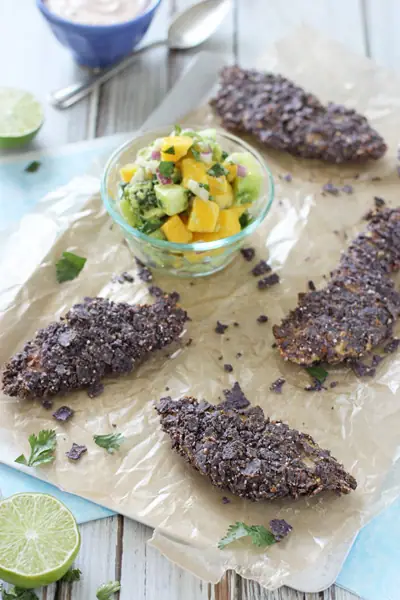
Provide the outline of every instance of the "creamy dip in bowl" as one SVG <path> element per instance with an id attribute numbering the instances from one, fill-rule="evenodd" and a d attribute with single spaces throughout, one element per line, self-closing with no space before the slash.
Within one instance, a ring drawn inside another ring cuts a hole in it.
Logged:
<path id="1" fill-rule="evenodd" d="M 147 31 L 161 0 L 36 0 L 37 6 L 48 23 L 58 41 L 70 50 L 74 58 L 79 64 L 93 68 L 106 68 L 119 61 L 131 53 L 134 47 L 138 45 Z"/>
<path id="2" fill-rule="evenodd" d="M 90 25 L 110 25 L 118 23 L 123 23 L 134 19 L 146 10 L 150 4 L 149 0 L 46 0 L 46 4 L 53 13 L 65 19 L 78 23 Z"/>

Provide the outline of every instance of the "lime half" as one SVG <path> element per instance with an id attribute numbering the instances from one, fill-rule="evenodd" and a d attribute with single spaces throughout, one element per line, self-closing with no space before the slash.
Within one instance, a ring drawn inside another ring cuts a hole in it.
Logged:
<path id="1" fill-rule="evenodd" d="M 43 111 L 40 104 L 33 95 L 28 92 L 22 90 L 9 88 L 0 88 L 0 148 L 10 148 L 20 146 L 30 142 L 35 136 L 39 130 L 43 122 Z"/>
<path id="2" fill-rule="evenodd" d="M 57 499 L 46 494 L 34 493 L 20 493 L 12 496 L 0 502 L 0 579 L 22 588 L 33 588 L 48 585 L 60 579 L 67 571 L 73 562 L 80 548 L 80 536 L 77 524 L 71 512 Z"/>

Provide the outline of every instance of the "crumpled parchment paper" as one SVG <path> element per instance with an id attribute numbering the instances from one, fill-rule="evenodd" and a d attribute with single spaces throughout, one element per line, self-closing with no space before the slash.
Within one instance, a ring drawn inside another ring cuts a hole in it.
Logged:
<path id="1" fill-rule="evenodd" d="M 381 364 L 374 379 L 360 379 L 341 366 L 330 368 L 329 381 L 338 381 L 336 388 L 317 393 L 303 391 L 310 378 L 302 369 L 283 362 L 273 346 L 272 328 L 296 303 L 297 292 L 305 291 L 311 278 L 318 287 L 338 261 L 342 249 L 363 226 L 362 217 L 373 205 L 373 196 L 384 197 L 389 205 L 398 205 L 399 180 L 396 171 L 397 134 L 400 130 L 400 85 L 391 74 L 304 29 L 282 41 L 254 66 L 286 74 L 324 99 L 345 103 L 365 113 L 390 144 L 386 158 L 366 166 L 327 166 L 262 149 L 276 180 L 276 197 L 272 211 L 253 239 L 258 259 L 266 258 L 281 277 L 281 284 L 261 293 L 246 261 L 240 256 L 221 274 L 192 282 L 155 274 L 154 283 L 167 291 L 177 290 L 191 318 L 182 346 L 157 354 L 130 376 L 108 381 L 102 396 L 91 400 L 84 391 L 55 399 L 54 408 L 68 403 L 77 413 L 67 425 L 58 424 L 39 403 L 0 396 L 0 460 L 9 464 L 28 448 L 27 435 L 45 428 L 56 428 L 58 445 L 55 464 L 37 470 L 37 475 L 72 493 L 78 494 L 155 528 L 153 543 L 168 557 L 200 577 L 216 583 L 229 567 L 266 587 L 275 588 L 349 538 L 400 493 L 400 479 L 390 474 L 400 450 L 400 354 L 390 355 Z M 266 414 L 312 435 L 321 446 L 330 450 L 358 480 L 358 491 L 344 497 L 322 496 L 309 500 L 251 504 L 214 488 L 170 449 L 170 439 L 161 432 L 153 403 L 165 394 L 176 398 L 186 394 L 216 402 L 237 379 L 251 402 L 262 406 Z M 120 232 L 104 212 L 93 178 L 78 178 L 46 200 L 35 215 L 26 217 L 18 230 L 3 243 L 2 306 L 6 308 L 0 318 L 0 361 L 2 365 L 40 327 L 45 326 L 85 296 L 99 295 L 135 303 L 149 300 L 146 286 L 136 278 L 133 284 L 110 283 L 112 274 L 127 270 L 135 274 L 136 269 Z M 220 551 L 216 544 L 234 521 L 268 525 L 270 518 L 285 518 L 295 528 L 287 540 L 263 551 L 244 541 Z M 88 258 L 86 266 L 76 281 L 56 284 L 54 263 L 66 248 Z M 92 434 L 122 432 L 128 439 L 113 457 L 94 444 Z M 320 194 L 326 182 L 354 185 L 354 194 L 334 196 Z M 76 464 L 71 464 L 64 454 L 74 442 L 88 445 L 88 453 Z M 216 122 L 208 106 L 188 116 L 187 122 L 210 125 Z M 279 377 L 287 379 L 281 395 L 269 391 L 270 384 Z M 214 330 L 217 319 L 230 325 L 225 335 L 217 335 Z M 260 313 L 268 314 L 269 322 L 261 326 L 256 319 Z M 227 374 L 222 364 L 231 362 L 234 372 Z M 9 265 L 10 286 L 3 267 Z M 281 179 L 290 171 L 292 183 Z M 225 494 L 232 500 L 228 505 L 221 501 Z"/>

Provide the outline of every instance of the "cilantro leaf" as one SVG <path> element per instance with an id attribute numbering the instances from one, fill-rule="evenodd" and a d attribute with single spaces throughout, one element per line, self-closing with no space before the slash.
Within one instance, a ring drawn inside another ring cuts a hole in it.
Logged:
<path id="1" fill-rule="evenodd" d="M 93 435 L 94 442 L 99 446 L 106 449 L 109 454 L 113 454 L 115 450 L 119 450 L 121 445 L 125 440 L 124 436 L 119 433 L 111 433 L 113 434 L 97 435 Z"/>
<path id="2" fill-rule="evenodd" d="M 196 161 L 201 161 L 200 152 L 193 147 L 190 149 L 193 156 Z"/>
<path id="3" fill-rule="evenodd" d="M 199 187 L 204 189 L 209 192 L 210 190 L 210 186 L 208 184 L 200 183 L 199 182 Z"/>
<path id="4" fill-rule="evenodd" d="M 66 582 L 70 583 L 78 581 L 80 581 L 82 573 L 80 569 L 76 568 L 70 568 L 61 579 L 62 582 Z"/>
<path id="5" fill-rule="evenodd" d="M 225 175 L 226 176 L 229 172 L 224 166 L 219 163 L 215 163 L 207 172 L 208 175 L 215 177 L 220 177 Z"/>
<path id="6" fill-rule="evenodd" d="M 223 150 L 221 156 L 221 160 L 224 161 L 228 158 L 229 155 L 228 152 L 227 152 Z"/>
<path id="7" fill-rule="evenodd" d="M 173 174 L 175 167 L 175 166 L 174 162 L 168 161 L 161 161 L 159 164 L 159 171 L 162 176 L 167 178 L 171 178 Z"/>
<path id="8" fill-rule="evenodd" d="M 264 526 L 260 525 L 249 526 L 242 522 L 237 522 L 234 524 L 229 526 L 227 533 L 218 543 L 218 549 L 224 549 L 229 544 L 241 538 L 250 536 L 252 543 L 259 547 L 266 547 L 273 544 L 277 541 L 272 532 L 265 528 Z"/>
<path id="9" fill-rule="evenodd" d="M 182 127 L 178 124 L 175 124 L 174 127 L 174 131 L 177 136 L 179 136 L 180 135 L 182 131 Z"/>
<path id="10" fill-rule="evenodd" d="M 167 149 L 163 151 L 165 155 L 166 154 L 175 155 L 175 150 L 174 146 L 172 146 Z"/>
<path id="11" fill-rule="evenodd" d="M 36 594 L 33 590 L 18 588 L 20 587 L 14 587 L 7 591 L 5 590 L 4 586 L 0 583 L 0 591 L 3 600 L 40 600 Z"/>
<path id="12" fill-rule="evenodd" d="M 57 442 L 56 437 L 56 432 L 53 430 L 41 430 L 38 435 L 34 434 L 30 435 L 28 439 L 31 449 L 31 453 L 28 460 L 26 458 L 22 453 L 14 462 L 31 467 L 38 466 L 45 464 L 51 463 L 55 460 L 54 451 L 55 451 Z"/>
<path id="13" fill-rule="evenodd" d="M 34 160 L 25 167 L 24 171 L 28 173 L 34 173 L 38 171 L 41 165 L 41 162 L 36 160 Z"/>
<path id="14" fill-rule="evenodd" d="M 111 581 L 107 583 L 102 585 L 98 589 L 96 593 L 96 598 L 99 600 L 111 600 L 114 594 L 121 589 L 120 581 Z"/>
<path id="15" fill-rule="evenodd" d="M 61 257 L 56 264 L 56 276 L 58 283 L 60 283 L 71 280 L 75 279 L 79 274 L 83 268 L 86 262 L 86 258 L 81 257 L 71 252 L 64 251 Z"/>
<path id="16" fill-rule="evenodd" d="M 307 367 L 306 370 L 310 375 L 320 383 L 323 384 L 326 379 L 328 375 L 328 373 L 323 367 L 319 366 L 310 366 L 312 367 Z"/>
<path id="17" fill-rule="evenodd" d="M 253 217 L 250 216 L 247 210 L 239 217 L 239 221 L 241 228 L 242 229 L 243 229 L 249 225 L 253 220 Z"/>

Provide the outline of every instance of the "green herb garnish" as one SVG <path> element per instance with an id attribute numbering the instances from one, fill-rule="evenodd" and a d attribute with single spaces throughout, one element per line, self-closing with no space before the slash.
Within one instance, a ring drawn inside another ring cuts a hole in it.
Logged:
<path id="1" fill-rule="evenodd" d="M 175 150 L 174 146 L 172 146 L 162 152 L 165 154 L 175 155 Z"/>
<path id="2" fill-rule="evenodd" d="M 200 152 L 194 148 L 193 147 L 189 150 L 191 150 L 193 156 L 196 161 L 201 161 Z"/>
<path id="3" fill-rule="evenodd" d="M 58 283 L 60 283 L 71 280 L 75 279 L 79 274 L 83 268 L 86 262 L 86 258 L 81 257 L 71 252 L 63 252 L 61 257 L 56 264 L 56 276 Z"/>
<path id="4" fill-rule="evenodd" d="M 208 184 L 200 183 L 199 182 L 199 187 L 204 189 L 209 192 L 210 190 L 210 186 Z"/>
<path id="5" fill-rule="evenodd" d="M 106 449 L 109 454 L 113 454 L 115 450 L 119 450 L 121 445 L 125 440 L 124 436 L 119 433 L 112 433 L 114 434 L 96 435 L 93 436 L 94 442 L 99 446 Z"/>
<path id="6" fill-rule="evenodd" d="M 62 582 L 66 582 L 70 583 L 78 581 L 80 581 L 82 573 L 80 569 L 76 568 L 70 568 L 61 579 Z"/>
<path id="7" fill-rule="evenodd" d="M 57 443 L 55 430 L 41 430 L 38 435 L 34 434 L 30 435 L 28 439 L 31 449 L 31 453 L 28 460 L 26 458 L 22 453 L 14 462 L 31 467 L 39 466 L 43 464 L 52 463 L 55 458 L 54 453 Z"/>
<path id="8" fill-rule="evenodd" d="M 30 163 L 25 167 L 24 171 L 28 173 L 34 173 L 38 171 L 41 165 L 41 162 L 36 160 Z"/>
<path id="9" fill-rule="evenodd" d="M 169 161 L 161 161 L 159 164 L 159 171 L 162 176 L 167 178 L 171 178 L 173 174 L 175 168 L 175 164 L 173 162 Z"/>
<path id="10" fill-rule="evenodd" d="M 7 591 L 5 590 L 4 586 L 0 583 L 0 591 L 3 600 L 40 600 L 36 594 L 33 590 L 18 588 L 20 587 L 14 587 Z"/>
<path id="11" fill-rule="evenodd" d="M 120 590 L 121 586 L 119 581 L 111 581 L 107 583 L 102 585 L 98 589 L 96 593 L 96 598 L 99 600 L 111 600 L 114 594 Z"/>
<path id="12" fill-rule="evenodd" d="M 224 166 L 219 163 L 215 163 L 207 172 L 208 175 L 215 177 L 220 177 L 228 174 L 229 172 Z"/>
<path id="13" fill-rule="evenodd" d="M 273 533 L 261 525 L 249 526 L 242 522 L 237 522 L 234 524 L 229 526 L 227 533 L 218 543 L 218 549 L 224 549 L 229 544 L 244 537 L 250 537 L 253 544 L 259 547 L 266 547 L 272 545 L 277 541 Z"/>
<path id="14" fill-rule="evenodd" d="M 239 221 L 241 228 L 242 229 L 243 229 L 249 225 L 253 220 L 253 217 L 250 216 L 247 210 L 239 217 Z"/>
<path id="15" fill-rule="evenodd" d="M 175 124 L 174 129 L 174 131 L 176 135 L 180 135 L 182 131 L 182 127 L 178 124 Z"/>
<path id="16" fill-rule="evenodd" d="M 227 152 L 223 150 L 221 154 L 221 160 L 224 161 L 228 158 L 229 155 L 228 152 Z"/>
<path id="17" fill-rule="evenodd" d="M 327 377 L 328 377 L 328 373 L 323 367 L 319 366 L 310 366 L 312 367 L 307 367 L 306 370 L 314 379 L 318 380 L 319 383 L 323 384 Z"/>

